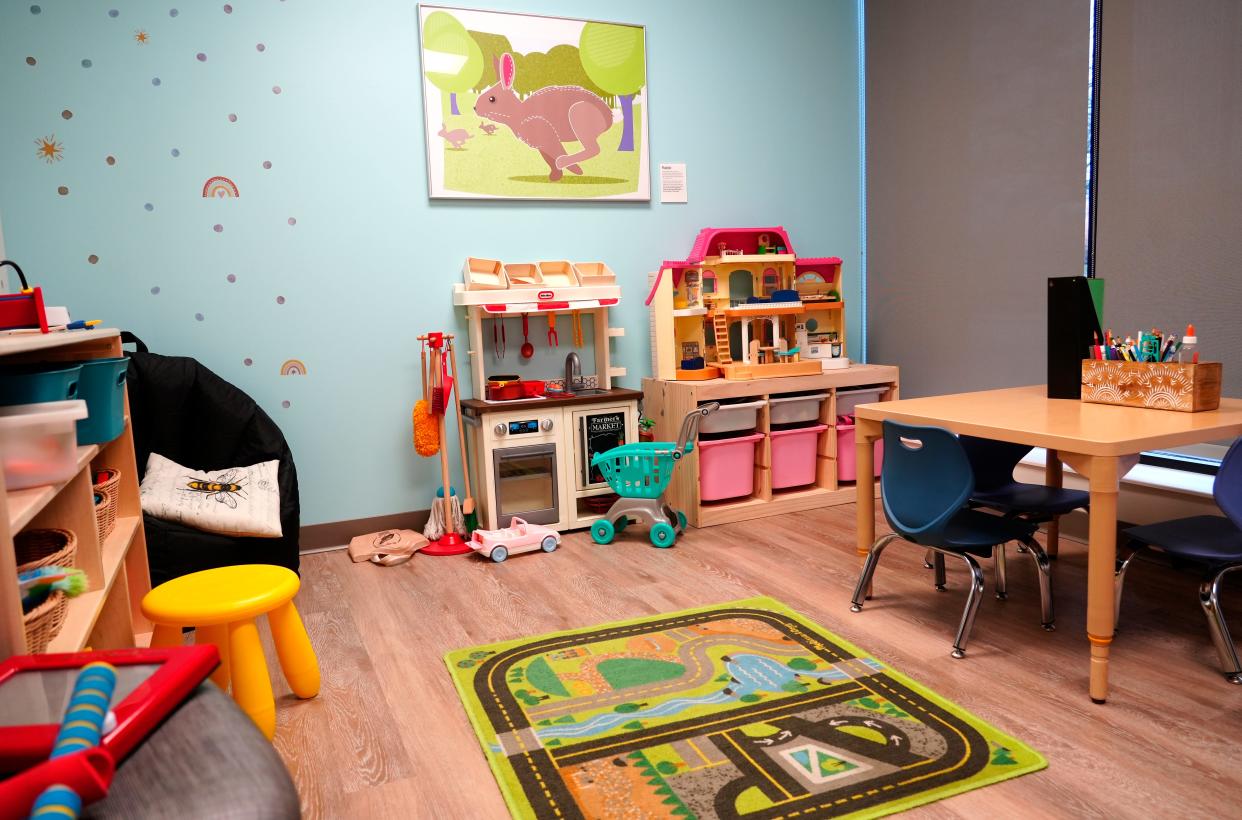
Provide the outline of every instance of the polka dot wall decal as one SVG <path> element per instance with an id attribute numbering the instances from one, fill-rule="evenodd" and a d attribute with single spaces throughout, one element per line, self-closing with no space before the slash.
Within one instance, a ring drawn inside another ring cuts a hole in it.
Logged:
<path id="1" fill-rule="evenodd" d="M 276 303 L 279 305 L 284 305 L 286 301 L 285 296 L 281 295 L 276 297 Z"/>
<path id="2" fill-rule="evenodd" d="M 170 155 L 175 158 L 180 157 L 180 151 L 176 148 L 172 148 L 170 151 Z"/>
<path id="3" fill-rule="evenodd" d="M 235 274 L 228 274 L 225 279 L 230 283 L 234 283 L 238 280 Z"/>
<path id="4" fill-rule="evenodd" d="M 194 317 L 196 321 L 204 321 L 204 316 L 205 315 L 200 312 L 199 313 L 195 313 L 195 317 Z"/>
<path id="5" fill-rule="evenodd" d="M 32 56 L 27 56 L 25 61 L 28 66 L 33 66 L 37 65 L 37 60 Z"/>
<path id="6" fill-rule="evenodd" d="M 63 185 L 58 187 L 57 192 L 62 196 L 68 195 L 69 191 L 68 187 Z"/>
<path id="7" fill-rule="evenodd" d="M 98 255 L 92 254 L 87 257 L 88 262 L 93 265 L 97 263 L 99 259 Z"/>
<path id="8" fill-rule="evenodd" d="M 228 118 L 229 122 L 236 123 L 238 119 L 237 115 L 234 113 L 229 113 Z"/>
<path id="9" fill-rule="evenodd" d="M 196 59 L 200 62 L 204 62 L 207 60 L 207 56 L 204 52 L 200 52 L 196 54 Z"/>
<path id="10" fill-rule="evenodd" d="M 282 88 L 278 85 L 272 87 L 272 92 L 277 95 L 282 94 Z"/>
<path id="11" fill-rule="evenodd" d="M 248 357 L 243 360 L 243 364 L 248 367 L 253 365 L 253 360 Z"/>
<path id="12" fill-rule="evenodd" d="M 153 295 L 157 295 L 161 292 L 161 288 L 158 286 L 154 286 L 150 288 L 150 293 Z"/>
<path id="13" fill-rule="evenodd" d="M 93 62 L 89 58 L 81 60 L 81 66 L 84 68 L 90 68 L 93 66 Z"/>
<path id="14" fill-rule="evenodd" d="M 217 233 L 221 233 L 224 229 L 222 224 L 217 223 L 213 227 L 213 231 Z"/>
<path id="15" fill-rule="evenodd" d="M 31 5 L 30 8 L 30 12 L 35 15 L 41 14 L 42 8 L 38 5 Z"/>
<path id="16" fill-rule="evenodd" d="M 119 10 L 115 9 L 110 9 L 107 13 L 110 18 L 117 18 L 119 15 Z"/>
<path id="17" fill-rule="evenodd" d="M 281 404 L 282 408 L 283 408 L 287 409 L 291 407 L 291 402 L 287 400 L 283 400 Z"/>
<path id="18" fill-rule="evenodd" d="M 154 210 L 154 204 L 149 202 L 144 204 L 144 210 L 151 212 Z"/>
<path id="19" fill-rule="evenodd" d="M 272 165 L 273 164 L 269 161 L 265 161 L 262 163 L 262 167 L 266 170 L 271 169 Z"/>
<path id="20" fill-rule="evenodd" d="M 177 17 L 179 14 L 179 10 L 175 8 L 169 9 L 169 16 L 173 18 Z"/>
<path id="21" fill-rule="evenodd" d="M 232 14 L 233 8 L 230 4 L 226 4 L 222 7 L 225 14 Z"/>
<path id="22" fill-rule="evenodd" d="M 256 46 L 256 50 L 261 53 L 265 51 L 266 47 L 264 43 L 258 43 Z"/>
<path id="23" fill-rule="evenodd" d="M 68 120 L 73 117 L 73 113 L 70 109 L 66 109 L 61 112 L 62 119 Z"/>
<path id="24" fill-rule="evenodd" d="M 161 81 L 159 77 L 154 77 L 151 81 L 152 85 L 157 87 L 161 85 Z"/>
<path id="25" fill-rule="evenodd" d="M 293 217 L 289 217 L 287 221 L 288 225 L 292 226 L 296 225 L 297 220 Z"/>
<path id="26" fill-rule="evenodd" d="M 116 159 L 113 155 L 108 155 L 105 160 L 106 164 L 113 167 L 116 163 Z"/>

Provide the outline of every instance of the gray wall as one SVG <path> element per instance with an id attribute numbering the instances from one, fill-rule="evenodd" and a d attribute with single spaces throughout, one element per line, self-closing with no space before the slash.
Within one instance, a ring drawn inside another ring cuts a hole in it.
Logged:
<path id="1" fill-rule="evenodd" d="M 1087 0 L 936 0 L 868 0 L 865 7 L 866 40 L 869 360 L 900 365 L 903 397 L 1039 383 L 1045 380 L 1046 278 L 1083 272 L 1090 10 Z"/>

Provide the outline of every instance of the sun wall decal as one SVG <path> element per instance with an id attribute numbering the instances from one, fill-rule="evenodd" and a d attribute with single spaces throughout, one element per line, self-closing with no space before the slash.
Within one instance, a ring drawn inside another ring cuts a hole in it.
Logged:
<path id="1" fill-rule="evenodd" d="M 37 139 L 33 142 L 38 146 L 37 156 L 49 164 L 51 164 L 63 158 L 63 145 L 55 139 L 55 134 Z"/>
<path id="2" fill-rule="evenodd" d="M 140 45 L 144 45 L 148 43 L 150 39 L 150 35 L 142 29 L 135 31 L 134 40 Z"/>

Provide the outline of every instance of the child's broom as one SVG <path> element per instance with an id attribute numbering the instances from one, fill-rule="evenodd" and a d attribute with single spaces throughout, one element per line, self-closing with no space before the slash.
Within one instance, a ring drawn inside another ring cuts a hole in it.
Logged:
<path id="1" fill-rule="evenodd" d="M 464 515 L 464 532 L 468 534 L 474 531 L 478 525 L 471 485 L 468 455 L 460 401 L 460 390 L 453 397 L 456 412 L 461 462 L 462 462 L 464 490 L 465 496 L 462 508 Z M 450 384 L 454 381 L 459 381 L 453 343 L 451 338 L 447 345 L 452 377 Z"/>
<path id="2" fill-rule="evenodd" d="M 459 555 L 472 551 L 456 530 L 458 526 L 465 528 L 456 499 L 451 492 L 448 459 L 445 449 L 441 446 L 440 453 L 443 502 L 442 511 L 445 532 L 422 550 L 425 554 L 437 556 Z M 419 339 L 426 339 L 432 349 L 431 357 L 431 412 L 437 426 L 439 441 L 443 441 L 445 437 L 445 418 L 444 413 L 452 387 L 452 380 L 447 377 L 443 347 L 446 340 L 451 344 L 452 334 L 433 333 Z"/>

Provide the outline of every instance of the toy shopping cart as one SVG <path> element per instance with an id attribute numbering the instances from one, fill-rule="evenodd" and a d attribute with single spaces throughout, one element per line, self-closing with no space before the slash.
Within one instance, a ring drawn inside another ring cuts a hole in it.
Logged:
<path id="1" fill-rule="evenodd" d="M 684 531 L 686 524 L 685 514 L 672 508 L 665 499 L 664 492 L 670 482 L 676 465 L 684 454 L 693 451 L 699 420 L 720 408 L 719 402 L 710 402 L 685 415 L 676 442 L 642 442 L 623 445 L 593 456 L 591 464 L 599 469 L 612 490 L 620 496 L 603 517 L 591 526 L 591 536 L 597 544 L 607 544 L 633 520 L 644 519 L 651 523 L 649 537 L 654 546 L 665 549 L 674 543 L 677 533 Z"/>

